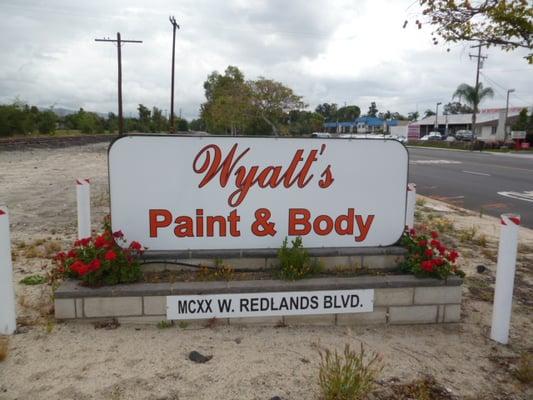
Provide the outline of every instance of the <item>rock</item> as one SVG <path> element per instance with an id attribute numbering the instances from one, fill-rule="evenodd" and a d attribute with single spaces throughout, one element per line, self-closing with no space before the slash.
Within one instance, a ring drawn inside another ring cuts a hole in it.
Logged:
<path id="1" fill-rule="evenodd" d="M 200 353 L 196 351 L 192 351 L 191 353 L 190 351 L 189 358 L 190 360 L 196 363 L 205 363 L 212 359 L 213 357 L 212 355 L 206 356 L 205 356 Z"/>
<path id="2" fill-rule="evenodd" d="M 477 265 L 476 269 L 478 273 L 483 273 L 488 269 L 483 265 Z"/>
<path id="3" fill-rule="evenodd" d="M 273 396 L 270 400 L 282 400 L 281 397 L 277 396 Z"/>

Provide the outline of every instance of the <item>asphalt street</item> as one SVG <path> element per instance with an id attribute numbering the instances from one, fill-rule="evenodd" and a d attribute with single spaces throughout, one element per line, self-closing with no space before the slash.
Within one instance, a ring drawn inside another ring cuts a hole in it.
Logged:
<path id="1" fill-rule="evenodd" d="M 503 213 L 519 213 L 522 218 L 522 225 L 533 229 L 533 154 L 503 154 L 409 147 L 410 164 L 409 169 L 409 181 L 417 184 L 417 193 L 488 215 L 498 216 Z"/>

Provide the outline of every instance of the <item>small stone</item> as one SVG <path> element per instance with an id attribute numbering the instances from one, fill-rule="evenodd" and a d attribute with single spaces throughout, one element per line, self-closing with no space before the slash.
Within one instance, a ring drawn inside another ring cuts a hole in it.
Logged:
<path id="1" fill-rule="evenodd" d="M 270 400 L 282 400 L 281 397 L 277 396 L 273 396 Z"/>
<path id="2" fill-rule="evenodd" d="M 478 273 L 483 273 L 488 269 L 483 265 L 477 265 L 476 269 Z"/>
<path id="3" fill-rule="evenodd" d="M 205 363 L 212 359 L 213 357 L 212 355 L 206 356 L 205 356 L 200 353 L 196 351 L 192 351 L 191 353 L 190 351 L 189 358 L 190 360 L 196 363 Z"/>
<path id="4" fill-rule="evenodd" d="M 239 337 L 235 339 L 234 340 L 236 344 L 240 344 L 242 341 L 242 337 Z"/>

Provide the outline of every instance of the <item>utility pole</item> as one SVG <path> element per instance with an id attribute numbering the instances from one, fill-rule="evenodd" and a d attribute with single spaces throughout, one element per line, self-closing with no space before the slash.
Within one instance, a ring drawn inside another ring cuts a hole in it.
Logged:
<path id="1" fill-rule="evenodd" d="M 175 46 L 176 30 L 180 28 L 176 21 L 174 16 L 169 16 L 169 20 L 172 25 L 173 29 L 172 60 L 171 83 L 171 96 L 170 119 L 170 133 L 175 133 L 174 122 L 174 85 L 175 63 Z"/>
<path id="2" fill-rule="evenodd" d="M 480 41 L 479 45 L 471 46 L 471 48 L 478 48 L 478 54 L 476 55 L 469 54 L 470 59 L 475 58 L 477 59 L 476 77 L 475 86 L 475 92 L 476 96 L 475 97 L 474 108 L 472 118 L 472 134 L 475 135 L 476 122 L 476 118 L 477 108 L 479 101 L 479 72 L 482 67 L 482 63 L 488 56 L 481 56 L 481 49 L 483 45 Z"/>
<path id="3" fill-rule="evenodd" d="M 118 72 L 118 117 L 119 123 L 118 132 L 119 136 L 122 136 L 124 131 L 123 120 L 122 94 L 122 72 L 121 49 L 122 43 L 142 43 L 142 41 L 136 40 L 122 40 L 119 32 L 117 32 L 117 39 L 115 40 L 109 38 L 101 39 L 95 39 L 96 42 L 110 42 L 117 43 Z"/>
<path id="4" fill-rule="evenodd" d="M 436 105 L 435 122 L 435 126 L 434 124 L 435 131 L 439 132 L 438 125 L 438 111 L 439 105 L 443 104 L 441 102 L 437 102 Z"/>
<path id="5" fill-rule="evenodd" d="M 515 89 L 509 89 L 508 91 L 507 89 L 506 108 L 505 118 L 504 129 L 504 142 L 506 141 L 507 137 L 507 127 L 508 119 L 509 101 L 509 95 L 515 91 Z"/>

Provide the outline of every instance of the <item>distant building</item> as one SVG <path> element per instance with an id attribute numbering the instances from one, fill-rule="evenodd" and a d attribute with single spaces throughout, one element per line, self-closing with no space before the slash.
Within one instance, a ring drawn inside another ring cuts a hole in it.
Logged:
<path id="1" fill-rule="evenodd" d="M 404 121 L 392 120 L 386 120 L 375 117 L 363 116 L 351 121 L 345 122 L 347 121 L 328 122 L 324 123 L 324 128 L 331 133 L 367 133 L 386 132 L 389 127 L 398 125 Z"/>
<path id="2" fill-rule="evenodd" d="M 426 135 L 430 132 L 438 130 L 441 134 L 452 135 L 461 130 L 472 130 L 472 114 L 451 114 L 447 115 L 430 116 L 409 124 L 409 126 L 420 126 L 420 138 Z M 495 141 L 504 141 L 505 137 L 505 108 L 500 109 L 489 109 L 481 110 L 476 116 L 476 134 L 479 140 L 490 142 Z M 509 108 L 507 126 L 510 127 L 517 121 L 518 115 L 524 107 Z M 438 128 L 434 127 L 436 122 L 438 123 Z M 531 112 L 531 108 L 527 111 Z"/>

